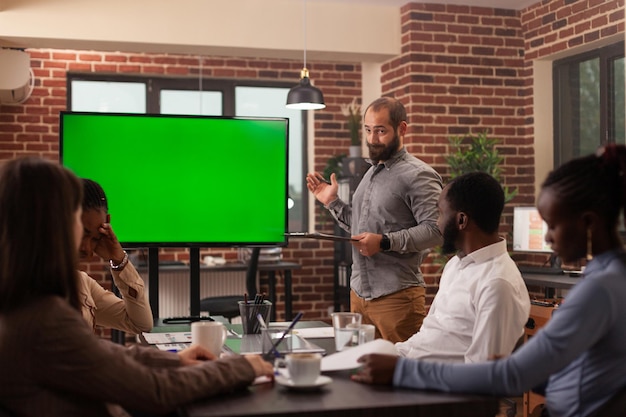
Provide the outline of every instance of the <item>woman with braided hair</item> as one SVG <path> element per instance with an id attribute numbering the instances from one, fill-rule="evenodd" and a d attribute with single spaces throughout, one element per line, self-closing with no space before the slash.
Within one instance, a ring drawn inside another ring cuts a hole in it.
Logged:
<path id="1" fill-rule="evenodd" d="M 113 279 L 123 298 L 120 298 L 106 290 L 85 272 L 80 271 L 80 298 L 82 305 L 83 316 L 93 328 L 97 325 L 136 334 L 151 330 L 153 325 L 153 317 L 145 289 L 144 281 L 129 260 L 128 254 L 124 251 L 111 226 L 107 200 L 105 193 L 101 186 L 93 180 L 87 179 L 82 179 L 83 187 L 82 222 L 84 227 L 84 231 L 79 250 L 80 256 L 83 260 L 91 258 L 94 253 L 109 263 Z"/>
<path id="2" fill-rule="evenodd" d="M 548 227 L 545 238 L 556 254 L 566 262 L 574 262 L 583 258 L 588 260 L 582 280 L 568 292 L 565 302 L 556 310 L 547 325 L 538 331 L 528 342 L 507 358 L 479 364 L 446 364 L 373 354 L 360 357 L 363 367 L 352 379 L 360 382 L 385 384 L 420 389 L 436 389 L 445 391 L 490 394 L 500 396 L 518 395 L 535 387 L 545 385 L 546 405 L 551 417 L 586 417 L 594 414 L 626 386 L 626 253 L 618 232 L 620 214 L 626 201 L 626 148 L 622 145 L 611 145 L 603 148 L 596 154 L 572 160 L 551 172 L 541 187 L 537 207 Z"/>

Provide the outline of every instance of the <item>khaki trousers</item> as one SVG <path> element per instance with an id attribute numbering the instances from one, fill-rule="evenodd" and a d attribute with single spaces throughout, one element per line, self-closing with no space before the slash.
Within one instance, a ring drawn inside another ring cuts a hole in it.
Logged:
<path id="1" fill-rule="evenodd" d="M 388 340 L 394 343 L 405 341 L 419 331 L 425 316 L 425 287 L 412 287 L 381 297 L 371 300 L 365 300 L 356 295 L 355 291 L 350 291 L 350 299 L 351 311 L 362 314 L 362 324 L 373 324 L 376 328 L 375 337 Z"/>

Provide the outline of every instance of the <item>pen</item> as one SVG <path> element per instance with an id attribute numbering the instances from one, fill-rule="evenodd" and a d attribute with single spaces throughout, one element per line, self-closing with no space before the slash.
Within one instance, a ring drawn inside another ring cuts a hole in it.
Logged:
<path id="1" fill-rule="evenodd" d="M 288 333 L 292 330 L 303 315 L 303 312 L 299 312 L 294 318 L 291 323 L 286 330 L 282 335 L 272 346 L 268 352 L 269 355 L 270 354 L 271 354 L 273 350 L 275 356 L 279 356 L 279 354 L 277 350 L 277 348 L 284 339 Z"/>
<path id="2" fill-rule="evenodd" d="M 316 175 L 317 178 L 321 181 L 329 185 L 331 185 L 331 181 L 330 181 L 326 179 L 322 176 L 320 175 Z"/>
<path id="3" fill-rule="evenodd" d="M 263 329 L 267 329 L 268 327 L 261 314 L 259 313 L 257 313 L 257 318 Z"/>

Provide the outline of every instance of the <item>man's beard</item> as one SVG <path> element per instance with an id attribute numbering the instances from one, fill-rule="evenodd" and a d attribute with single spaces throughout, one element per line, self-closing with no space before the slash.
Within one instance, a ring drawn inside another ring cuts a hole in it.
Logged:
<path id="1" fill-rule="evenodd" d="M 380 161 L 387 161 L 400 147 L 400 139 L 396 131 L 391 142 L 387 145 L 380 143 L 377 144 L 367 143 L 368 148 L 369 152 L 369 157 L 375 166 Z"/>
<path id="2" fill-rule="evenodd" d="M 441 248 L 443 254 L 449 254 L 457 252 L 456 241 L 460 233 L 457 227 L 456 228 L 455 218 L 453 218 L 445 224 L 443 232 L 443 242 Z"/>

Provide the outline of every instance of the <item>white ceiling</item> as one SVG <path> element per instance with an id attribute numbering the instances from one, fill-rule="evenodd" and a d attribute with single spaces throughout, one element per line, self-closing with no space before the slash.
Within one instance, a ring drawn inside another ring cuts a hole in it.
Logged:
<path id="1" fill-rule="evenodd" d="M 448 4 L 475 6 L 495 8 L 519 10 L 523 9 L 533 4 L 540 2 L 542 0 L 324 0 L 326 1 L 359 4 L 367 4 L 384 6 L 395 5 L 399 7 L 404 5 L 410 2 L 415 3 Z"/>

